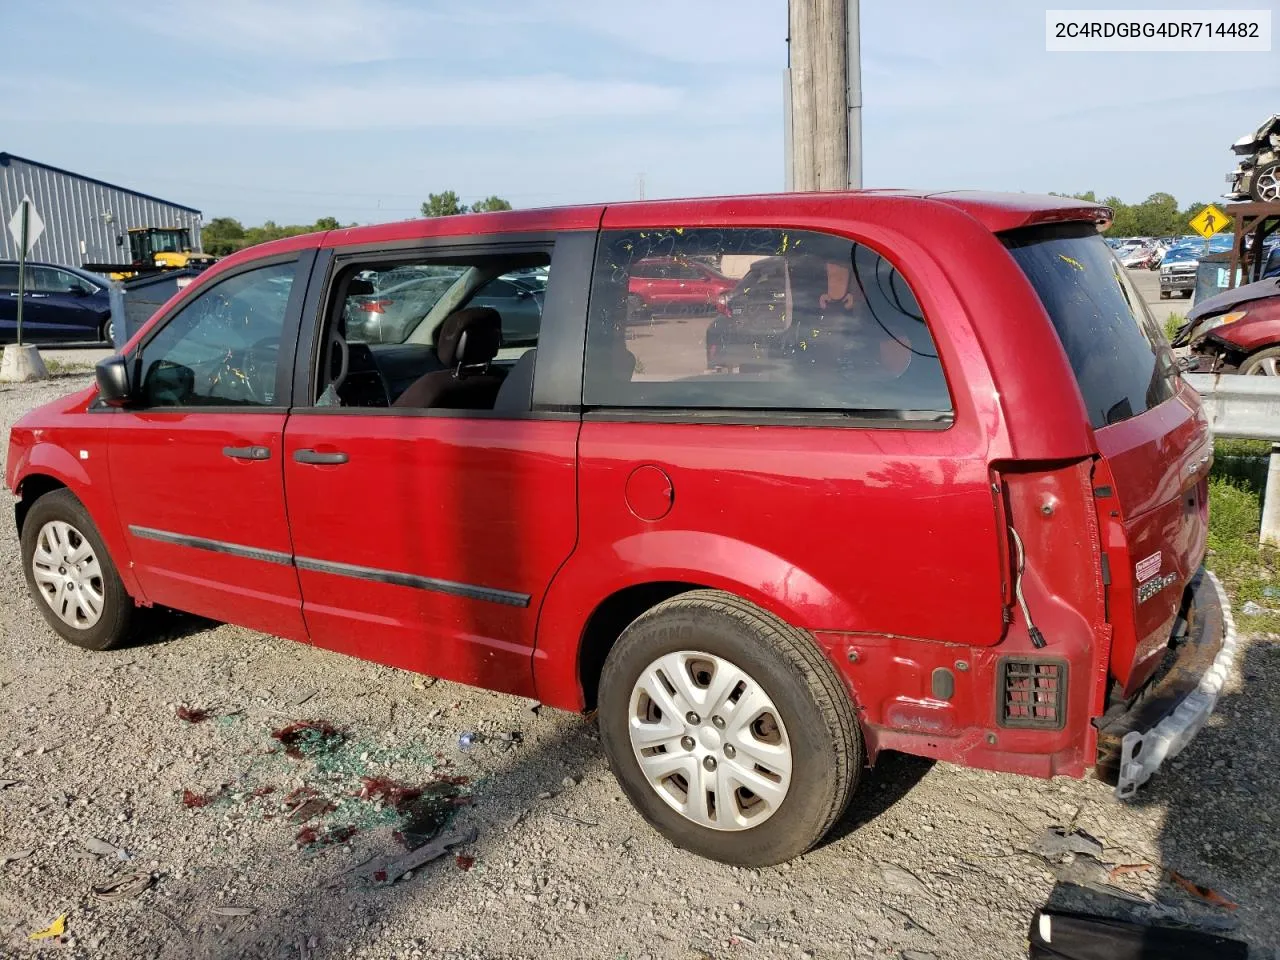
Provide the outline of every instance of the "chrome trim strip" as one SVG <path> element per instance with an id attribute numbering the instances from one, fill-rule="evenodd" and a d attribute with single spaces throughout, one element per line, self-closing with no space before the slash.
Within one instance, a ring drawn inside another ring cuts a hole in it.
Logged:
<path id="1" fill-rule="evenodd" d="M 286 553 L 182 534 L 130 524 L 129 531 L 137 537 L 183 546 L 314 571 L 425 590 L 518 607 L 529 607 L 531 595 L 458 582 L 307 557 L 296 557 Z"/>
<path id="2" fill-rule="evenodd" d="M 531 599 L 530 595 L 447 580 L 299 556 L 294 558 L 295 565 L 300 569 L 332 574 L 414 588 L 519 607 L 527 607 Z"/>
<path id="3" fill-rule="evenodd" d="M 293 565 L 293 557 L 287 553 L 260 548 L 250 547 L 222 541 L 186 535 L 130 524 L 129 531 L 137 537 L 256 560 L 288 566 Z"/>

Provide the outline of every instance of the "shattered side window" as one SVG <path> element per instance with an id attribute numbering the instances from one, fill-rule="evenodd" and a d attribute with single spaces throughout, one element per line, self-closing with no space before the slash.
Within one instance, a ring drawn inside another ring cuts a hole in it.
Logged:
<path id="1" fill-rule="evenodd" d="M 846 239 L 809 230 L 675 228 L 603 232 L 597 252 L 588 329 L 584 399 L 588 406 L 725 410 L 818 411 L 876 418 L 950 421 L 952 403 L 934 341 L 916 299 L 901 274 L 874 250 Z"/>

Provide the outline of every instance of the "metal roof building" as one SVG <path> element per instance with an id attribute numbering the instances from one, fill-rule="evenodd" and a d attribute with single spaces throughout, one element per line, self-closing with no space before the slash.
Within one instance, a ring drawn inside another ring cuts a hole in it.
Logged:
<path id="1" fill-rule="evenodd" d="M 34 260 L 79 267 L 83 263 L 116 263 L 130 259 L 126 230 L 136 227 L 186 227 L 190 232 L 193 250 L 200 251 L 201 214 L 199 210 L 0 151 L 0 259 L 17 259 L 17 246 L 6 227 L 25 194 L 30 197 L 46 228 L 29 255 Z"/>

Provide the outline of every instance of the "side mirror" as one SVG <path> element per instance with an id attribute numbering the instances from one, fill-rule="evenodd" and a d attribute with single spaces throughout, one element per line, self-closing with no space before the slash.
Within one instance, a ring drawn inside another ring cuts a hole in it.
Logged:
<path id="1" fill-rule="evenodd" d="M 126 358 L 120 355 L 114 355 L 98 362 L 95 367 L 96 380 L 100 398 L 107 406 L 119 407 L 123 406 L 132 398 L 129 380 L 129 364 Z"/>

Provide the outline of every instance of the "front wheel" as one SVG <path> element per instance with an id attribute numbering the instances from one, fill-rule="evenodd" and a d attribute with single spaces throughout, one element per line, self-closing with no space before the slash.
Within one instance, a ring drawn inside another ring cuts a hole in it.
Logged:
<path id="1" fill-rule="evenodd" d="M 100 330 L 100 337 L 101 341 L 110 344 L 114 347 L 114 324 L 113 319 L 109 318 L 102 322 Z"/>
<path id="2" fill-rule="evenodd" d="M 863 768 L 864 751 L 851 699 L 832 667 L 806 634 L 737 597 L 717 591 L 701 590 L 682 594 L 655 607 L 630 624 L 610 652 L 601 675 L 599 717 L 603 745 L 622 788 L 642 816 L 675 845 L 722 863 L 755 867 L 779 863 L 803 854 L 822 838 L 845 809 Z"/>
<path id="3" fill-rule="evenodd" d="M 127 634 L 135 608 L 122 583 L 97 530 L 83 504 L 67 489 L 47 493 L 33 503 L 24 520 L 21 537 L 23 565 L 28 588 L 44 618 L 65 639 L 85 649 L 105 650 L 119 643 Z"/>

